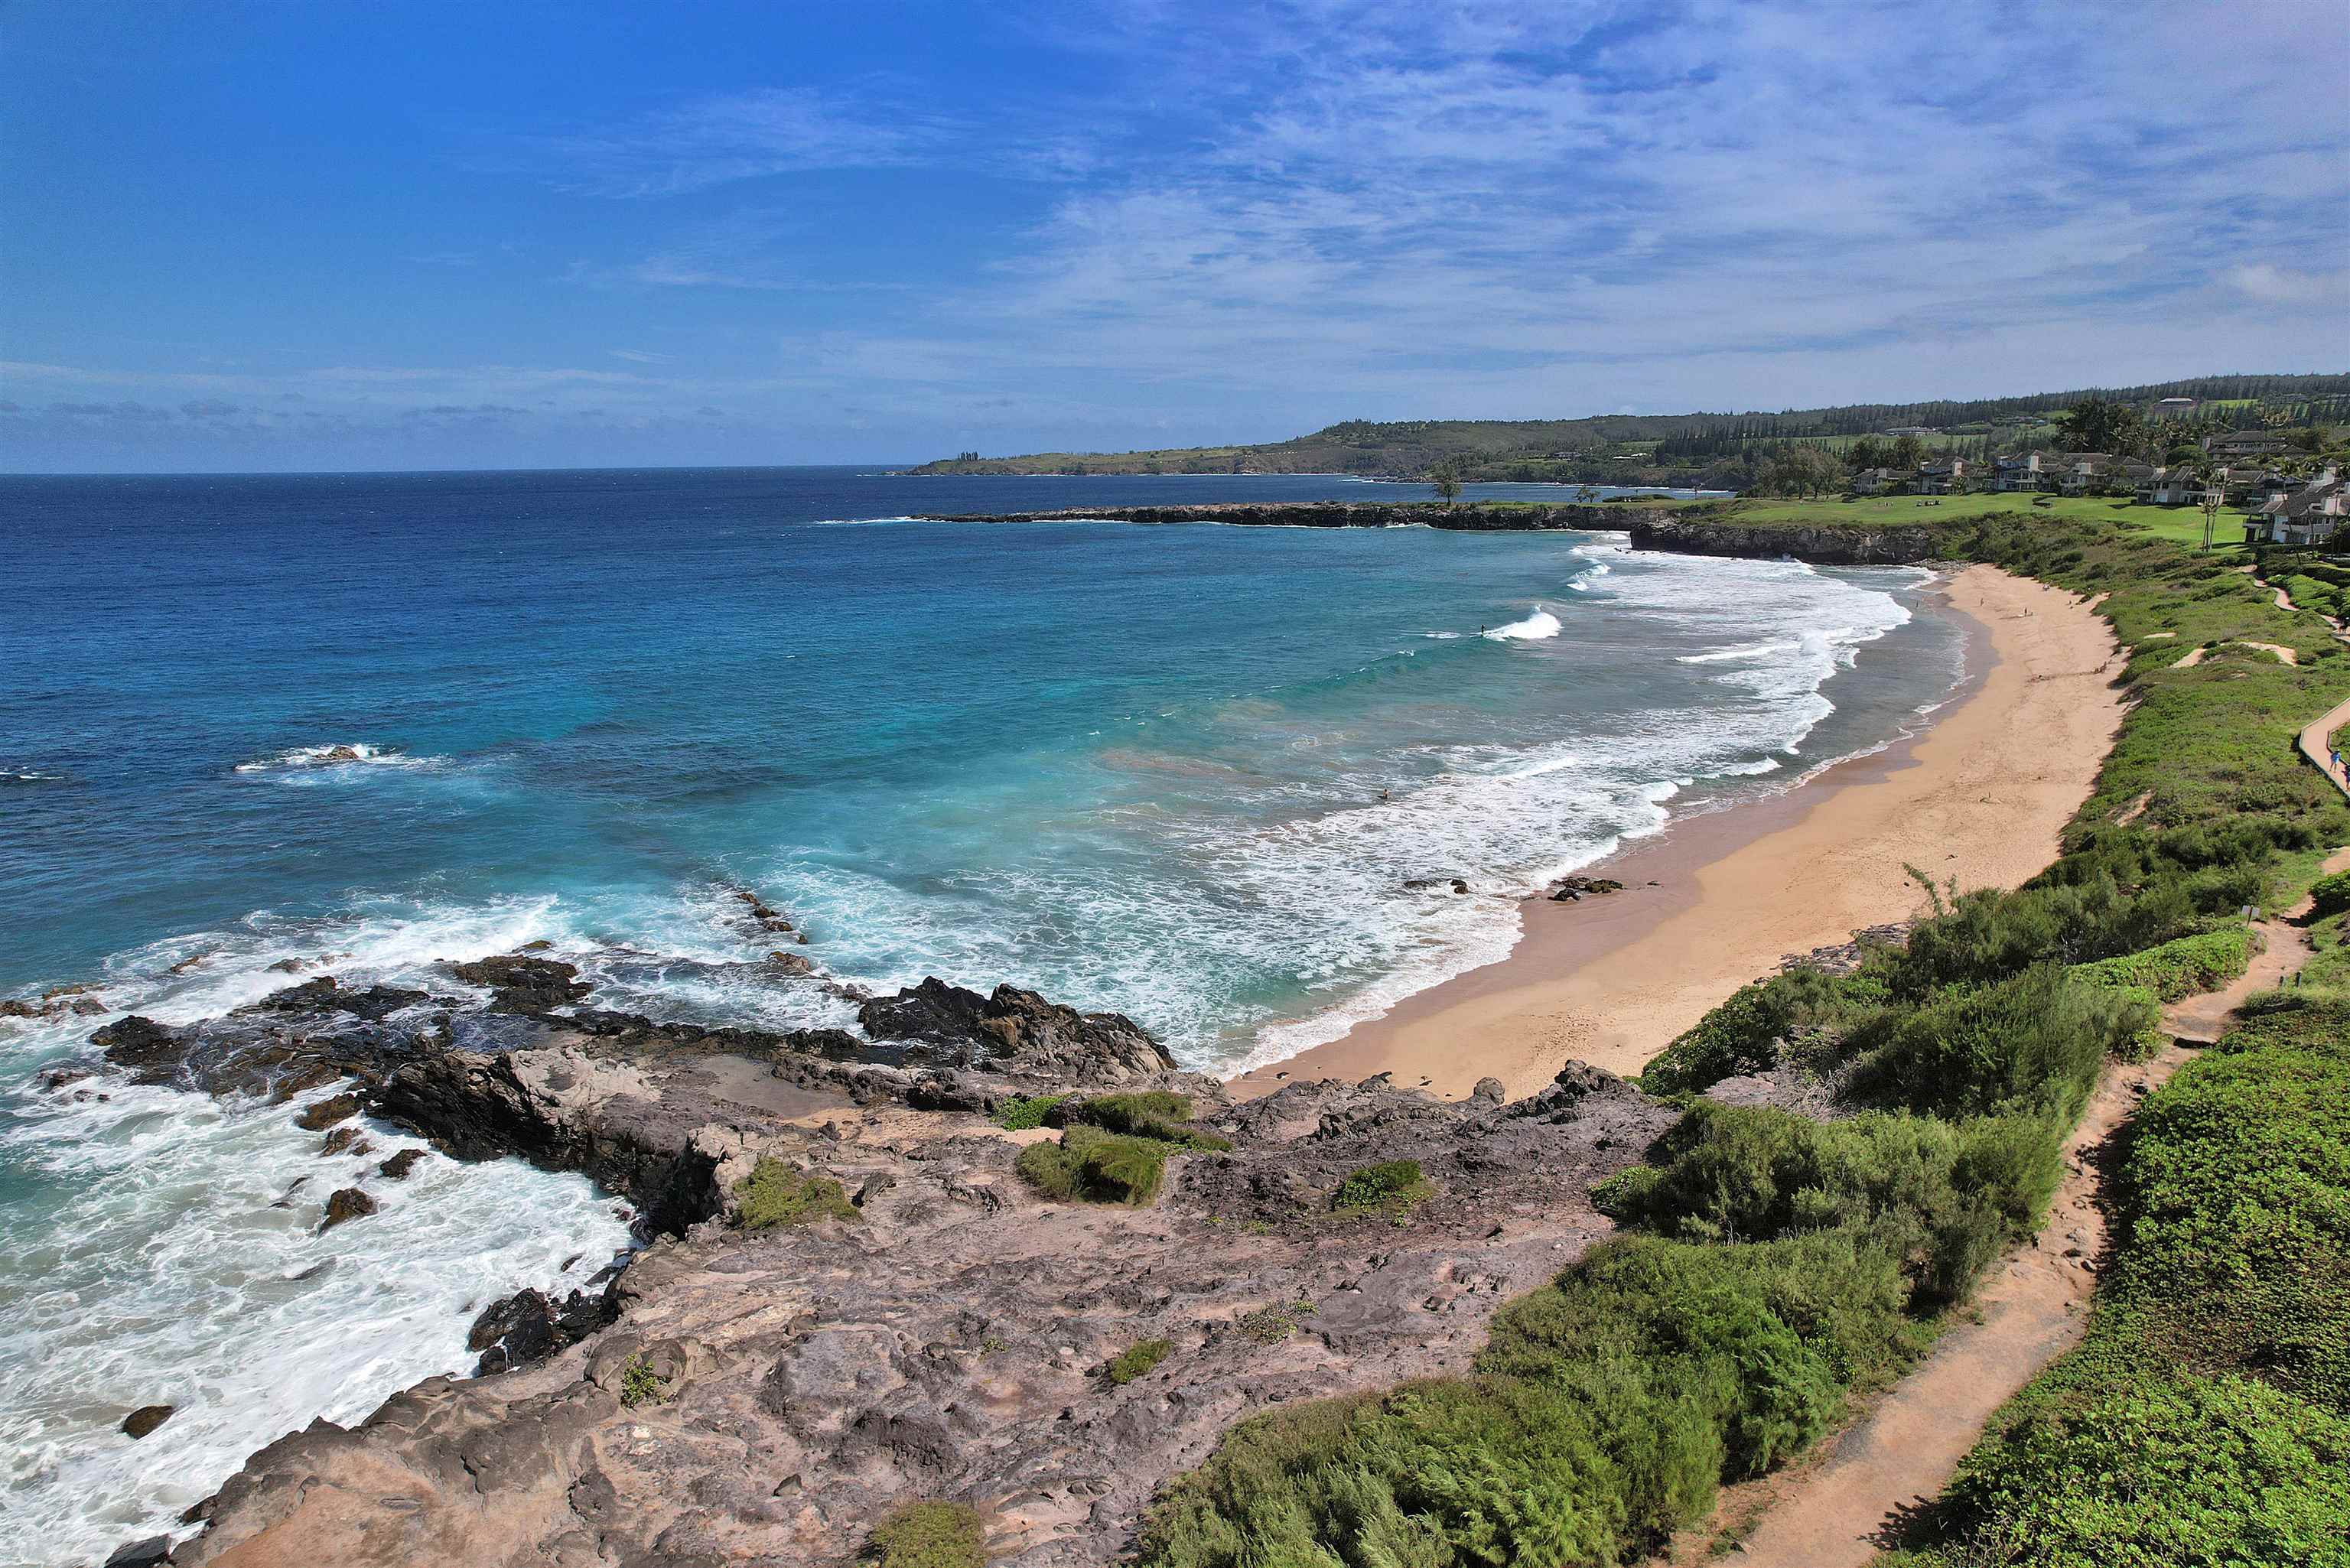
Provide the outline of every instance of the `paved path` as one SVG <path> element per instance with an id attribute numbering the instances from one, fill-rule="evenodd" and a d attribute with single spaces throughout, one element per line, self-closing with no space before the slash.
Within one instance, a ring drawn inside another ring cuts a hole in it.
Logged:
<path id="1" fill-rule="evenodd" d="M 2350 725 L 2350 701 L 2346 701 L 2301 730 L 2298 745 L 2303 755 L 2346 794 L 2350 796 L 2350 773 L 2331 761 L 2331 750 L 2338 742 L 2334 738 L 2336 732 Z"/>

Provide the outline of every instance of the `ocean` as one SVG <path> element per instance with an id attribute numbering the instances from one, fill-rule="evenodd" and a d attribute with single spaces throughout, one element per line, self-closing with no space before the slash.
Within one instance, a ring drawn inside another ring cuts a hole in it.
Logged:
<path id="1" fill-rule="evenodd" d="M 1910 731 L 1959 678 L 1961 628 L 1929 608 L 1927 574 L 1636 554 L 1619 535 L 914 522 L 908 513 L 1425 494 L 1333 478 L 941 479 L 806 469 L 390 475 L 1 478 L 0 997 L 93 983 L 105 1013 L 0 1025 L 0 1562 L 73 1563 L 168 1525 L 263 1443 L 318 1416 L 351 1421 L 412 1380 L 466 1367 L 465 1325 L 496 1294 L 579 1282 L 628 1240 L 617 1203 L 575 1177 L 431 1160 L 369 1220 L 317 1236 L 307 1210 L 269 1207 L 300 1176 L 324 1192 L 411 1140 L 380 1127 L 366 1161 L 324 1157 L 283 1109 L 114 1085 L 104 1100 L 40 1088 L 40 1068 L 90 1056 L 88 1030 L 132 1010 L 171 1022 L 211 1015 L 292 981 L 272 963 L 325 957 L 343 978 L 452 987 L 432 965 L 545 940 L 597 981 L 599 1006 L 783 1028 L 847 1022 L 849 1008 L 811 983 L 677 961 L 743 961 L 764 952 L 727 918 L 744 887 L 792 915 L 827 971 L 881 990 L 932 974 L 984 989 L 1003 980 L 1137 1018 L 1189 1065 L 1225 1072 L 1291 1054 L 1511 948 L 1520 896 L 1687 811 L 1713 809 Z M 141 1443 L 115 1431 L 130 1407 L 180 1407 Z M 1560 498 L 1555 487 L 1494 485 L 1469 496 Z"/>

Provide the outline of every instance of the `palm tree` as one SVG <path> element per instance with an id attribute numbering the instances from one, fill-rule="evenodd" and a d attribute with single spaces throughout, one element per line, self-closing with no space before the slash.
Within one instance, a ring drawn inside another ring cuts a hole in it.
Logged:
<path id="1" fill-rule="evenodd" d="M 1460 466 L 1457 458 L 1448 457 L 1430 466 L 1430 477 L 1439 495 L 1447 506 L 1451 505 L 1461 492 Z"/>

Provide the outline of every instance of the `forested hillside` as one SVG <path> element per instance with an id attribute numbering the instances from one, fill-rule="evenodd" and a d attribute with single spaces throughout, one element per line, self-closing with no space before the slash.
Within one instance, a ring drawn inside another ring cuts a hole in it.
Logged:
<path id="1" fill-rule="evenodd" d="M 2078 389 L 1999 399 L 1856 405 L 1768 412 L 1606 415 L 1559 421 L 1348 421 L 1278 443 L 1111 453 L 1046 453 L 990 458 L 972 452 L 920 466 L 916 473 L 1345 473 L 1374 478 L 1424 478 L 1448 470 L 1465 482 L 1510 481 L 1747 489 L 1775 450 L 1804 441 L 1839 447 L 1865 435 L 1916 431 L 1923 444 L 1973 456 L 2061 445 L 2054 414 L 2091 398 L 2132 406 L 2151 418 L 2171 418 L 2223 430 L 2350 419 L 2350 375 L 2230 375 L 2131 387 Z M 2162 407 L 2166 399 L 2195 399 L 2193 406 Z"/>

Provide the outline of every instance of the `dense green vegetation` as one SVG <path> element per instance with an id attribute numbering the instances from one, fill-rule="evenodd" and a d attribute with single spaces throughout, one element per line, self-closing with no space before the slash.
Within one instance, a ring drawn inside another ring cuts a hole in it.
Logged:
<path id="1" fill-rule="evenodd" d="M 958 1502 L 930 1501 L 909 1504 L 896 1511 L 875 1528 L 861 1557 L 880 1568 L 983 1568 L 986 1561 L 984 1520 L 972 1509 Z"/>
<path id="2" fill-rule="evenodd" d="M 825 1219 L 853 1220 L 861 1218 L 838 1180 L 828 1176 L 805 1171 L 786 1162 L 762 1155 L 750 1176 L 735 1184 L 741 1225 L 747 1230 L 763 1230 L 777 1226 L 804 1224 Z"/>
<path id="3" fill-rule="evenodd" d="M 1606 1563 L 1656 1547 L 1708 1511 L 1719 1483 L 1762 1472 L 1810 1442 L 1920 1350 L 2001 1246 L 2034 1227 L 2058 1179 L 2061 1147 L 2108 1055 L 2142 1056 L 2154 1034 L 2156 989 L 2238 971 L 2245 949 L 2238 909 L 2291 899 L 2313 881 L 2324 846 L 2350 842 L 2350 808 L 2291 748 L 2297 726 L 2350 693 L 2350 659 L 2311 618 L 2288 614 L 2228 563 L 2115 524 L 1981 513 L 1943 528 L 1946 551 L 2105 596 L 2137 701 L 2055 865 L 2014 893 L 1933 891 L 1931 917 L 1843 978 L 1796 971 L 1742 990 L 1674 1044 L 1645 1075 L 1651 1091 L 1682 1093 L 1792 1061 L 1835 1073 L 1862 1114 L 1834 1125 L 1696 1101 L 1641 1164 L 1595 1194 L 1626 1230 L 1501 1316 L 1471 1376 L 1280 1411 L 1235 1428 L 1206 1467 L 1170 1486 L 1147 1525 L 1142 1561 L 1164 1568 L 1278 1568 Z M 2139 1140 L 2132 1168 L 2145 1173 L 2130 1231 L 2168 1249 L 2145 1267 L 2149 1299 L 2168 1269 L 2197 1281 L 2126 1342 L 2131 1356 L 2174 1356 L 2192 1334 L 2212 1366 L 2161 1382 L 2085 1374 L 2078 1397 L 2108 1402 L 2062 1429 L 2019 1417 L 2014 1466 L 1992 1469 L 1952 1562 L 2303 1562 L 2342 1537 L 2345 1412 L 2307 1393 L 2322 1377 L 2350 1389 L 2340 1316 L 2349 1280 L 2307 1267 L 2321 1247 L 2339 1260 L 2350 1220 L 2341 1127 L 2303 1114 L 2316 1096 L 2342 1105 L 2341 1056 L 2313 1050 L 2311 1030 L 2343 1034 L 2341 1005 L 2308 993 L 2288 1044 L 2231 1080 L 2206 1063 L 2206 1096 Z M 2221 653 L 2174 670 L 2181 648 L 2241 639 L 2295 647 L 2303 666 Z M 2008 1552 L 2000 1532 L 2074 1530 L 2090 1546 Z M 2225 1097 L 2244 1143 L 2199 1154 Z M 2012 1500 L 2058 1496 L 2079 1506 L 2018 1513 Z"/>
<path id="4" fill-rule="evenodd" d="M 2078 976 L 2108 985 L 2146 987 L 2162 1001 L 2175 1001 L 2199 992 L 2219 989 L 2245 972 L 2252 951 L 2252 936 L 2246 926 L 2228 926 L 2208 933 L 2176 939 L 2153 948 L 2079 966 Z"/>
<path id="5" fill-rule="evenodd" d="M 2130 388 L 2077 389 L 2002 399 L 1856 405 L 1772 412 L 1607 415 L 1571 420 L 1345 421 L 1281 442 L 1107 453 L 1050 452 L 986 459 L 972 452 L 920 466 L 919 473 L 1343 473 L 1388 478 L 1433 476 L 1440 467 L 1458 479 L 1753 490 L 1773 456 L 1797 447 L 1813 447 L 1845 461 L 1856 442 L 1894 431 L 1924 430 L 1911 440 L 1918 451 L 1983 456 L 1993 451 L 2061 445 L 2060 412 L 2089 400 L 2137 414 L 2159 438 L 2177 428 L 2155 408 L 2160 399 L 2183 396 L 2207 400 L 2194 413 L 2198 422 L 2218 428 L 2258 428 L 2277 420 L 2301 423 L 2350 414 L 2350 376 L 2221 376 Z M 2116 432 L 2102 422 L 2094 436 L 2110 441 Z"/>

